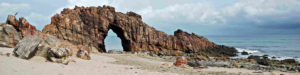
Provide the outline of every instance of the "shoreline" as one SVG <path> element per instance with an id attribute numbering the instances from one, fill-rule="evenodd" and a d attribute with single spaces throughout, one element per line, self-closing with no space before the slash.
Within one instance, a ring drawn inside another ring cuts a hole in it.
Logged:
<path id="1" fill-rule="evenodd" d="M 185 75 L 200 75 L 198 74 L 205 75 L 258 75 L 256 74 L 263 75 L 273 75 L 273 74 L 277 75 L 281 74 L 288 75 L 297 75 L 300 73 L 296 72 L 286 72 L 274 71 L 268 72 L 262 71 L 261 73 L 257 73 L 255 72 L 260 72 L 260 70 L 250 70 L 243 68 L 234 68 L 218 67 L 206 66 L 209 68 L 195 69 L 192 67 L 188 67 L 182 68 L 172 65 L 175 60 L 167 60 L 163 58 L 150 56 L 141 54 L 104 54 L 107 56 L 115 58 L 115 59 L 119 61 L 113 62 L 115 64 L 121 64 L 125 65 L 138 66 L 139 68 L 148 70 L 153 71 L 166 72 L 177 73 Z M 146 63 L 152 62 L 150 61 L 154 61 L 156 63 L 155 65 L 151 64 L 150 65 Z M 143 64 L 141 63 L 145 63 L 148 65 Z M 120 56 L 115 56 L 117 55 L 122 55 Z M 131 59 L 126 59 L 128 58 L 133 58 Z M 142 60 L 137 60 L 139 59 L 144 59 Z M 164 65 L 167 64 L 169 65 Z"/>
<path id="2" fill-rule="evenodd" d="M 230 58 L 247 58 L 252 55 L 255 56 L 261 56 L 268 55 L 268 58 L 272 60 L 279 60 L 279 61 L 287 59 L 294 59 L 299 62 L 300 62 L 300 58 L 296 57 L 283 56 L 269 55 L 265 53 L 261 53 L 261 51 L 257 50 L 253 50 L 241 48 L 237 48 L 235 49 L 239 51 L 238 52 L 237 56 L 233 57 Z M 242 52 L 247 52 L 248 54 L 247 55 L 243 55 Z"/>

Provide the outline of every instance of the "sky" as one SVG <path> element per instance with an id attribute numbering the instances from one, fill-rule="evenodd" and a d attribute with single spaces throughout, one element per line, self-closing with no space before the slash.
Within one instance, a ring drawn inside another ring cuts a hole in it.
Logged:
<path id="1" fill-rule="evenodd" d="M 300 35 L 300 0 L 0 0 L 0 21 L 4 23 L 8 14 L 14 14 L 18 12 L 17 18 L 18 17 L 24 16 L 31 24 L 35 25 L 37 29 L 41 30 L 45 25 L 50 24 L 50 20 L 53 15 L 58 13 L 64 8 L 74 8 L 75 5 L 80 6 L 98 6 L 107 5 L 115 7 L 116 11 L 125 13 L 131 11 L 135 12 L 142 15 L 143 21 L 149 25 L 157 29 L 165 32 L 172 35 L 175 30 L 180 29 L 191 33 L 191 32 L 195 33 L 199 35 L 225 35 L 236 36 L 269 35 Z"/>

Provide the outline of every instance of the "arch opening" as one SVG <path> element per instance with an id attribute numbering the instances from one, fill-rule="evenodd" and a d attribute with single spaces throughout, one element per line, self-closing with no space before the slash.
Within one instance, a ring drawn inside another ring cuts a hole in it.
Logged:
<path id="1" fill-rule="evenodd" d="M 123 46 L 123 51 L 125 51 L 129 52 L 130 50 L 130 40 L 129 40 L 125 38 L 125 34 L 123 33 L 125 33 L 123 29 L 122 31 L 122 28 L 121 28 L 116 25 L 110 25 L 109 29 L 112 30 L 116 35 L 117 33 L 117 36 L 120 40 L 121 38 L 122 48 Z"/>
<path id="2" fill-rule="evenodd" d="M 122 43 L 120 38 L 117 36 L 115 32 L 114 32 L 110 29 L 108 32 L 108 33 L 105 39 L 104 38 L 105 46 L 106 51 L 112 50 L 117 51 L 123 51 Z"/>

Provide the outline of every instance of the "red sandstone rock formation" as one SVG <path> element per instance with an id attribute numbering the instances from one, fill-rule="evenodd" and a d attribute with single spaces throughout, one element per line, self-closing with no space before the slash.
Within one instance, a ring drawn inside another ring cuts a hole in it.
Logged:
<path id="1" fill-rule="evenodd" d="M 21 17 L 18 21 L 15 16 L 11 15 L 8 15 L 6 23 L 4 23 L 0 24 L 0 46 L 7 47 L 12 47 L 16 46 L 16 45 L 24 36 L 25 35 L 34 35 L 34 33 L 41 33 L 41 32 L 35 29 L 35 27 L 28 23 L 25 18 Z"/>
<path id="2" fill-rule="evenodd" d="M 194 35 L 189 34 L 179 30 L 179 31 L 175 32 L 175 36 L 169 35 L 163 32 L 155 30 L 155 29 L 142 22 L 141 17 L 137 14 L 131 12 L 124 14 L 119 12 L 115 12 L 114 7 L 103 6 L 105 7 L 87 7 L 89 8 L 81 7 L 76 7 L 72 10 L 73 9 L 64 9 L 61 13 L 54 16 L 52 18 L 51 24 L 47 25 L 43 30 L 43 32 L 57 36 L 58 38 L 68 40 L 76 44 L 87 45 L 92 44 L 92 46 L 97 48 L 101 52 L 105 52 L 104 44 L 104 40 L 107 35 L 108 30 L 111 29 L 121 38 L 123 47 L 125 51 L 149 50 L 159 51 L 157 50 L 181 50 L 190 49 L 192 50 L 213 47 L 215 44 L 206 40 L 205 38 Z"/>
<path id="3" fill-rule="evenodd" d="M 43 30 L 43 33 L 50 34 L 55 36 L 60 39 L 66 40 L 72 43 L 77 45 L 81 45 L 96 49 L 100 52 L 106 52 L 104 44 L 104 40 L 109 30 L 113 30 L 121 40 L 124 51 L 133 51 L 148 50 L 156 52 L 166 52 L 180 50 L 178 51 L 182 51 L 189 50 L 194 51 L 223 48 L 211 42 L 205 38 L 194 34 L 190 34 L 181 30 L 174 31 L 174 35 L 169 35 L 161 31 L 159 31 L 154 28 L 149 26 L 143 22 L 141 16 L 133 12 L 129 12 L 125 14 L 120 12 L 116 12 L 114 8 L 109 6 L 97 7 L 77 7 L 77 6 L 73 9 L 65 9 L 59 14 L 54 15 L 51 19 L 51 24 L 47 25 Z"/>
<path id="4" fill-rule="evenodd" d="M 28 22 L 27 21 L 24 17 L 19 18 L 19 20 L 17 20 L 15 16 L 11 15 L 8 15 L 6 23 L 7 24 L 13 25 L 14 27 L 17 31 L 21 37 L 22 38 L 26 35 L 30 35 L 28 34 L 33 35 L 34 35 L 35 32 L 41 32 L 37 30 L 36 30 L 35 26 L 32 25 Z"/>
<path id="5" fill-rule="evenodd" d="M 21 17 L 18 21 L 15 16 L 9 15 L 8 16 L 6 23 L 1 23 L 0 26 L 0 48 L 1 46 L 8 47 L 15 47 L 14 52 L 13 50 L 14 55 L 20 58 L 26 59 L 30 59 L 35 56 L 41 56 L 47 58 L 49 61 L 61 63 L 67 63 L 68 61 L 67 57 L 76 55 L 76 53 L 81 53 L 80 57 L 83 59 L 91 59 L 89 55 L 89 53 L 86 48 L 77 49 L 77 46 L 74 45 L 64 40 L 57 39 L 57 38 L 52 36 L 52 35 L 45 34 L 37 30 L 34 26 L 27 22 L 25 18 Z M 86 49 L 83 52 L 82 49 Z"/>

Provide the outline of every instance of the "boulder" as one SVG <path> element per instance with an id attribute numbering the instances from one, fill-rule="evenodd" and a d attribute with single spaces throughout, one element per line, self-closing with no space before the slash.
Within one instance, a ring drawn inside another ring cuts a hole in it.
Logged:
<path id="1" fill-rule="evenodd" d="M 89 50 L 84 46 L 79 46 L 78 49 L 80 50 L 78 50 L 76 55 L 77 57 L 82 59 L 89 60 L 91 59 Z"/>
<path id="2" fill-rule="evenodd" d="M 177 57 L 177 58 L 174 64 L 176 66 L 178 66 L 183 67 L 187 65 L 187 59 L 185 57 L 181 56 Z"/>
<path id="3" fill-rule="evenodd" d="M 13 52 L 15 56 L 23 59 L 29 59 L 35 55 L 39 49 L 37 48 L 42 45 L 43 39 L 42 39 L 37 36 L 26 36 L 28 37 L 24 37 L 17 45 L 14 49 Z"/>
<path id="4" fill-rule="evenodd" d="M 270 59 L 268 57 L 270 56 L 268 55 L 263 55 L 263 57 L 262 55 L 263 59 Z"/>
<path id="5" fill-rule="evenodd" d="M 59 63 L 68 64 L 70 60 L 69 60 L 68 56 L 69 58 L 69 49 L 67 48 L 51 48 L 51 49 L 47 51 L 47 59 L 53 62 Z"/>
<path id="6" fill-rule="evenodd" d="M 249 53 L 245 51 L 241 52 L 241 55 L 249 55 Z"/>
<path id="7" fill-rule="evenodd" d="M 267 59 L 265 55 L 263 56 L 256 56 L 252 55 L 247 58 L 251 60 L 254 59 L 258 64 L 262 65 L 266 65 L 266 66 L 270 65 L 268 57 Z"/>
<path id="8" fill-rule="evenodd" d="M 49 36 L 45 37 L 42 37 L 42 35 L 29 35 L 27 36 L 26 36 L 18 43 L 13 52 L 15 56 L 24 59 L 30 59 L 36 56 L 41 57 L 43 57 L 49 61 L 54 62 L 66 64 L 69 62 L 69 56 L 73 54 L 70 54 L 70 49 L 63 45 L 60 41 L 55 38 Z"/>
<path id="9" fill-rule="evenodd" d="M 0 23 L 0 47 L 7 47 L 11 48 L 15 46 L 16 46 L 16 45 L 19 41 L 21 39 L 16 29 L 11 25 L 2 23 L 1 25 Z"/>
<path id="10" fill-rule="evenodd" d="M 294 64 L 298 62 L 294 59 L 285 59 L 281 61 L 282 63 L 287 64 Z"/>

